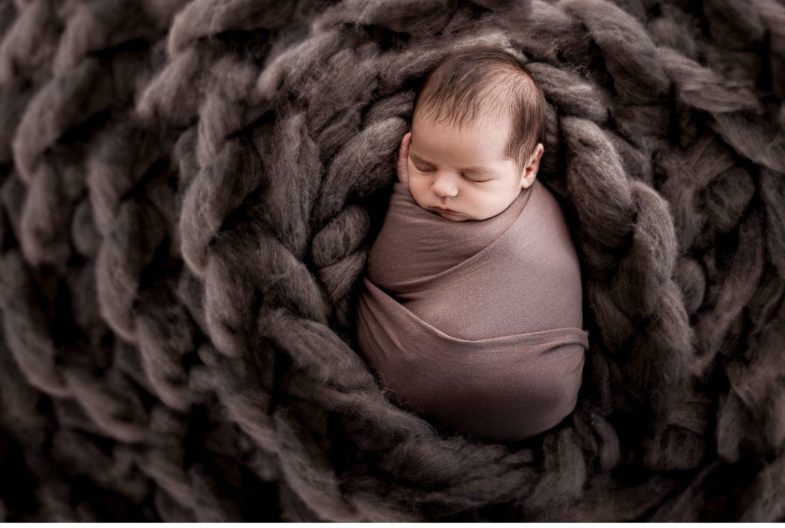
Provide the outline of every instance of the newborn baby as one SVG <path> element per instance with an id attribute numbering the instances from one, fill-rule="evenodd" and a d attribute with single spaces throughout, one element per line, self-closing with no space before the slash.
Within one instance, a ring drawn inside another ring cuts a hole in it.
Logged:
<path id="1" fill-rule="evenodd" d="M 501 441 L 525 439 L 555 426 L 575 409 L 589 333 L 582 329 L 582 285 L 577 255 L 558 201 L 536 178 L 543 147 L 545 101 L 541 90 L 517 58 L 501 49 L 485 47 L 454 53 L 434 69 L 417 95 L 411 131 L 402 138 L 392 199 L 381 230 L 370 251 L 357 311 L 357 343 L 387 392 L 398 403 L 444 427 L 478 438 Z"/>

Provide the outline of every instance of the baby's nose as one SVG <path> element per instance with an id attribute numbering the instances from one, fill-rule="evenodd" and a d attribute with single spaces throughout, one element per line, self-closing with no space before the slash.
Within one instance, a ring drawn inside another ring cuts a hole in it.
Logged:
<path id="1" fill-rule="evenodd" d="M 453 197 L 457 195 L 457 186 L 450 176 L 437 176 L 434 181 L 432 187 L 434 193 L 441 197 Z"/>

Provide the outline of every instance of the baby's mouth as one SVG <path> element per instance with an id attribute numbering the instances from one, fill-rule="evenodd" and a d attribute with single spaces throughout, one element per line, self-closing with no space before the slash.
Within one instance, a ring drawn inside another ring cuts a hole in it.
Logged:
<path id="1" fill-rule="evenodd" d="M 438 214 L 442 216 L 449 217 L 453 217 L 460 216 L 460 213 L 457 212 L 449 209 L 447 209 L 436 207 L 431 208 Z"/>

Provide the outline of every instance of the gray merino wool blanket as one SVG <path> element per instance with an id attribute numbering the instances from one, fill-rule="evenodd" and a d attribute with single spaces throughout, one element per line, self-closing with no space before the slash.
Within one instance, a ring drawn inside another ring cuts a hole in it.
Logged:
<path id="1" fill-rule="evenodd" d="M 474 0 L 299 0 L 3 0 L 0 11 L 0 521 L 237 521 L 250 520 L 327 521 L 610 521 L 785 520 L 785 32 L 783 0 Z M 554 428 L 519 442 L 485 442 L 448 432 L 392 402 L 353 341 L 360 280 L 389 202 L 399 141 L 410 125 L 413 101 L 422 78 L 447 52 L 480 43 L 497 43 L 521 52 L 548 102 L 545 150 L 538 178 L 560 202 L 574 238 L 583 276 L 583 318 L 590 340 L 575 410 Z"/>

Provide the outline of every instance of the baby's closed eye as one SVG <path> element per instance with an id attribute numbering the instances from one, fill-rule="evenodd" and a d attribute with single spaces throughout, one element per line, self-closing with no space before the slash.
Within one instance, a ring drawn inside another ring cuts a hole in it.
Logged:
<path id="1" fill-rule="evenodd" d="M 476 176 L 472 175 L 468 175 L 464 173 L 461 173 L 461 176 L 468 180 L 472 182 L 479 183 L 487 182 L 492 180 L 492 178 L 486 179 L 482 179 Z M 418 172 L 425 173 L 432 173 L 436 170 L 431 168 L 423 169 L 420 168 L 414 165 Z"/>
<path id="2" fill-rule="evenodd" d="M 461 175 L 468 180 L 475 182 L 480 183 L 492 180 L 494 178 L 484 178 L 480 176 L 473 174 L 468 174 L 462 171 Z M 415 162 L 414 167 L 417 171 L 422 173 L 429 174 L 437 171 L 432 167 L 418 167 Z"/>

